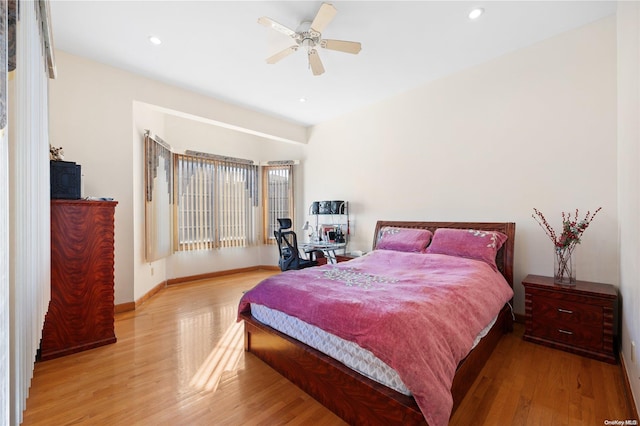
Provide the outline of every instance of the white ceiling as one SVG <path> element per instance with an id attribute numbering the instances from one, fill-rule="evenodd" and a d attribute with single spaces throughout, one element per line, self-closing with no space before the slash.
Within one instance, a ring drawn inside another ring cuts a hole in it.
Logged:
<path id="1" fill-rule="evenodd" d="M 322 34 L 324 38 L 360 41 L 363 49 L 358 55 L 319 49 L 326 72 L 320 76 L 313 76 L 308 68 L 306 54 L 302 49 L 272 66 L 265 63 L 267 57 L 291 44 L 287 37 L 257 23 L 259 16 L 267 16 L 295 30 L 302 21 L 312 20 L 322 1 L 74 1 L 52 0 L 51 11 L 55 48 L 149 77 L 173 85 L 305 125 L 315 124 L 402 92 L 615 13 L 617 3 L 609 1 L 332 1 L 338 13 Z M 470 21 L 466 14 L 475 7 L 482 7 L 487 12 L 477 21 Z M 156 47 L 147 40 L 153 34 L 164 42 Z"/>

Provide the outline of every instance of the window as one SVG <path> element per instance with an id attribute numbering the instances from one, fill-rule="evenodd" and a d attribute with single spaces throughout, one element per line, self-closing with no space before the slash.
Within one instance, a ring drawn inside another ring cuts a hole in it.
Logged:
<path id="1" fill-rule="evenodd" d="M 263 183 L 263 235 L 265 244 L 275 244 L 274 231 L 278 229 L 277 218 L 289 218 L 293 219 L 294 214 L 293 207 L 294 203 L 293 188 L 293 162 L 272 162 L 263 167 L 262 179 Z"/>
<path id="2" fill-rule="evenodd" d="M 175 154 L 174 167 L 175 183 L 174 190 L 177 213 L 175 229 L 176 251 L 198 250 L 225 247 L 244 247 L 255 245 L 258 240 L 258 166 L 249 161 L 187 151 L 187 154 Z"/>

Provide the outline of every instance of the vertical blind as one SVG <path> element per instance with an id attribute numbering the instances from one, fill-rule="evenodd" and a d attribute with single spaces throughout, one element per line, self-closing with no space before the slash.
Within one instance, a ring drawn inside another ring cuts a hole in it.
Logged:
<path id="1" fill-rule="evenodd" d="M 7 2 L 3 0 L 0 4 L 0 132 L 0 424 L 9 424 L 10 420 L 10 332 L 10 324 L 9 261 L 9 180 L 8 141 L 6 129 L 7 93 L 8 82 L 7 75 L 8 58 L 6 37 L 8 28 L 7 21 L 8 15 Z"/>
<path id="2" fill-rule="evenodd" d="M 187 154 L 174 154 L 174 201 L 177 211 L 177 218 L 175 228 L 175 249 L 179 251 L 199 250 L 226 247 L 244 247 L 255 245 L 258 239 L 258 166 L 249 161 L 236 160 L 210 155 Z"/>
<path id="3" fill-rule="evenodd" d="M 145 147 L 145 258 L 149 262 L 171 255 L 173 247 L 171 238 L 173 234 L 172 226 L 173 220 L 172 202 L 173 170 L 171 147 L 159 138 L 147 132 L 144 139 Z"/>
<path id="4" fill-rule="evenodd" d="M 10 358 L 10 414 L 9 425 L 21 424 L 33 371 L 34 361 L 39 345 L 45 315 L 50 297 L 50 212 L 48 100 L 47 47 L 42 34 L 46 26 L 42 18 L 44 12 L 41 8 L 44 2 L 19 2 L 18 24 L 16 28 L 16 71 L 14 80 L 10 83 L 9 118 L 9 215 L 11 266 L 9 273 L 9 325 L 3 322 L 0 326 L 9 328 L 10 334 L 9 354 Z"/>
<path id="5" fill-rule="evenodd" d="M 293 163 L 287 164 L 281 162 L 277 165 L 273 165 L 263 166 L 263 211 L 264 215 L 263 226 L 264 244 L 275 244 L 274 231 L 278 229 L 277 218 L 293 218 L 294 214 L 293 209 Z"/>
<path id="6" fill-rule="evenodd" d="M 9 189 L 8 180 L 8 154 L 6 133 L 3 128 L 0 132 L 0 424 L 9 424 L 10 414 L 10 324 L 9 261 L 9 228 L 8 224 L 9 206 L 8 193 Z"/>

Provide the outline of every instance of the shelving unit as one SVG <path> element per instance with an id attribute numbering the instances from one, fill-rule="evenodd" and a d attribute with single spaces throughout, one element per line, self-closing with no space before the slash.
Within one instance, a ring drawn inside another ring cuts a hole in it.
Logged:
<path id="1" fill-rule="evenodd" d="M 340 243 L 345 243 L 344 253 L 349 241 L 350 232 L 349 201 L 337 200 L 331 201 L 314 201 L 309 208 L 309 214 L 315 218 L 315 225 L 314 230 L 320 241 Z"/>

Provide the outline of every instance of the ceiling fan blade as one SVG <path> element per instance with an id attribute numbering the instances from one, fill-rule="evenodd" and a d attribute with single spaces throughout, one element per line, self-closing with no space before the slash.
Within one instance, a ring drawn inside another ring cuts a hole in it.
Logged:
<path id="1" fill-rule="evenodd" d="M 320 75 L 324 73 L 324 68 L 320 58 L 316 50 L 315 49 L 311 49 L 308 54 L 309 62 L 312 72 L 315 76 Z"/>
<path id="2" fill-rule="evenodd" d="M 329 3 L 323 3 L 320 8 L 311 25 L 311 29 L 321 34 L 324 29 L 333 19 L 336 15 L 337 11 L 333 5 Z"/>
<path id="3" fill-rule="evenodd" d="M 360 52 L 361 48 L 361 42 L 346 41 L 340 40 L 322 39 L 320 45 L 324 48 L 343 52 L 347 53 L 356 54 Z"/>
<path id="4" fill-rule="evenodd" d="M 266 59 L 267 64 L 274 64 L 286 57 L 292 53 L 298 50 L 298 46 L 297 45 L 293 45 L 273 55 Z"/>
<path id="5" fill-rule="evenodd" d="M 296 32 L 293 30 L 267 17 L 261 17 L 260 17 L 257 22 L 267 27 L 271 28 L 288 36 L 294 38 L 296 37 Z"/>

